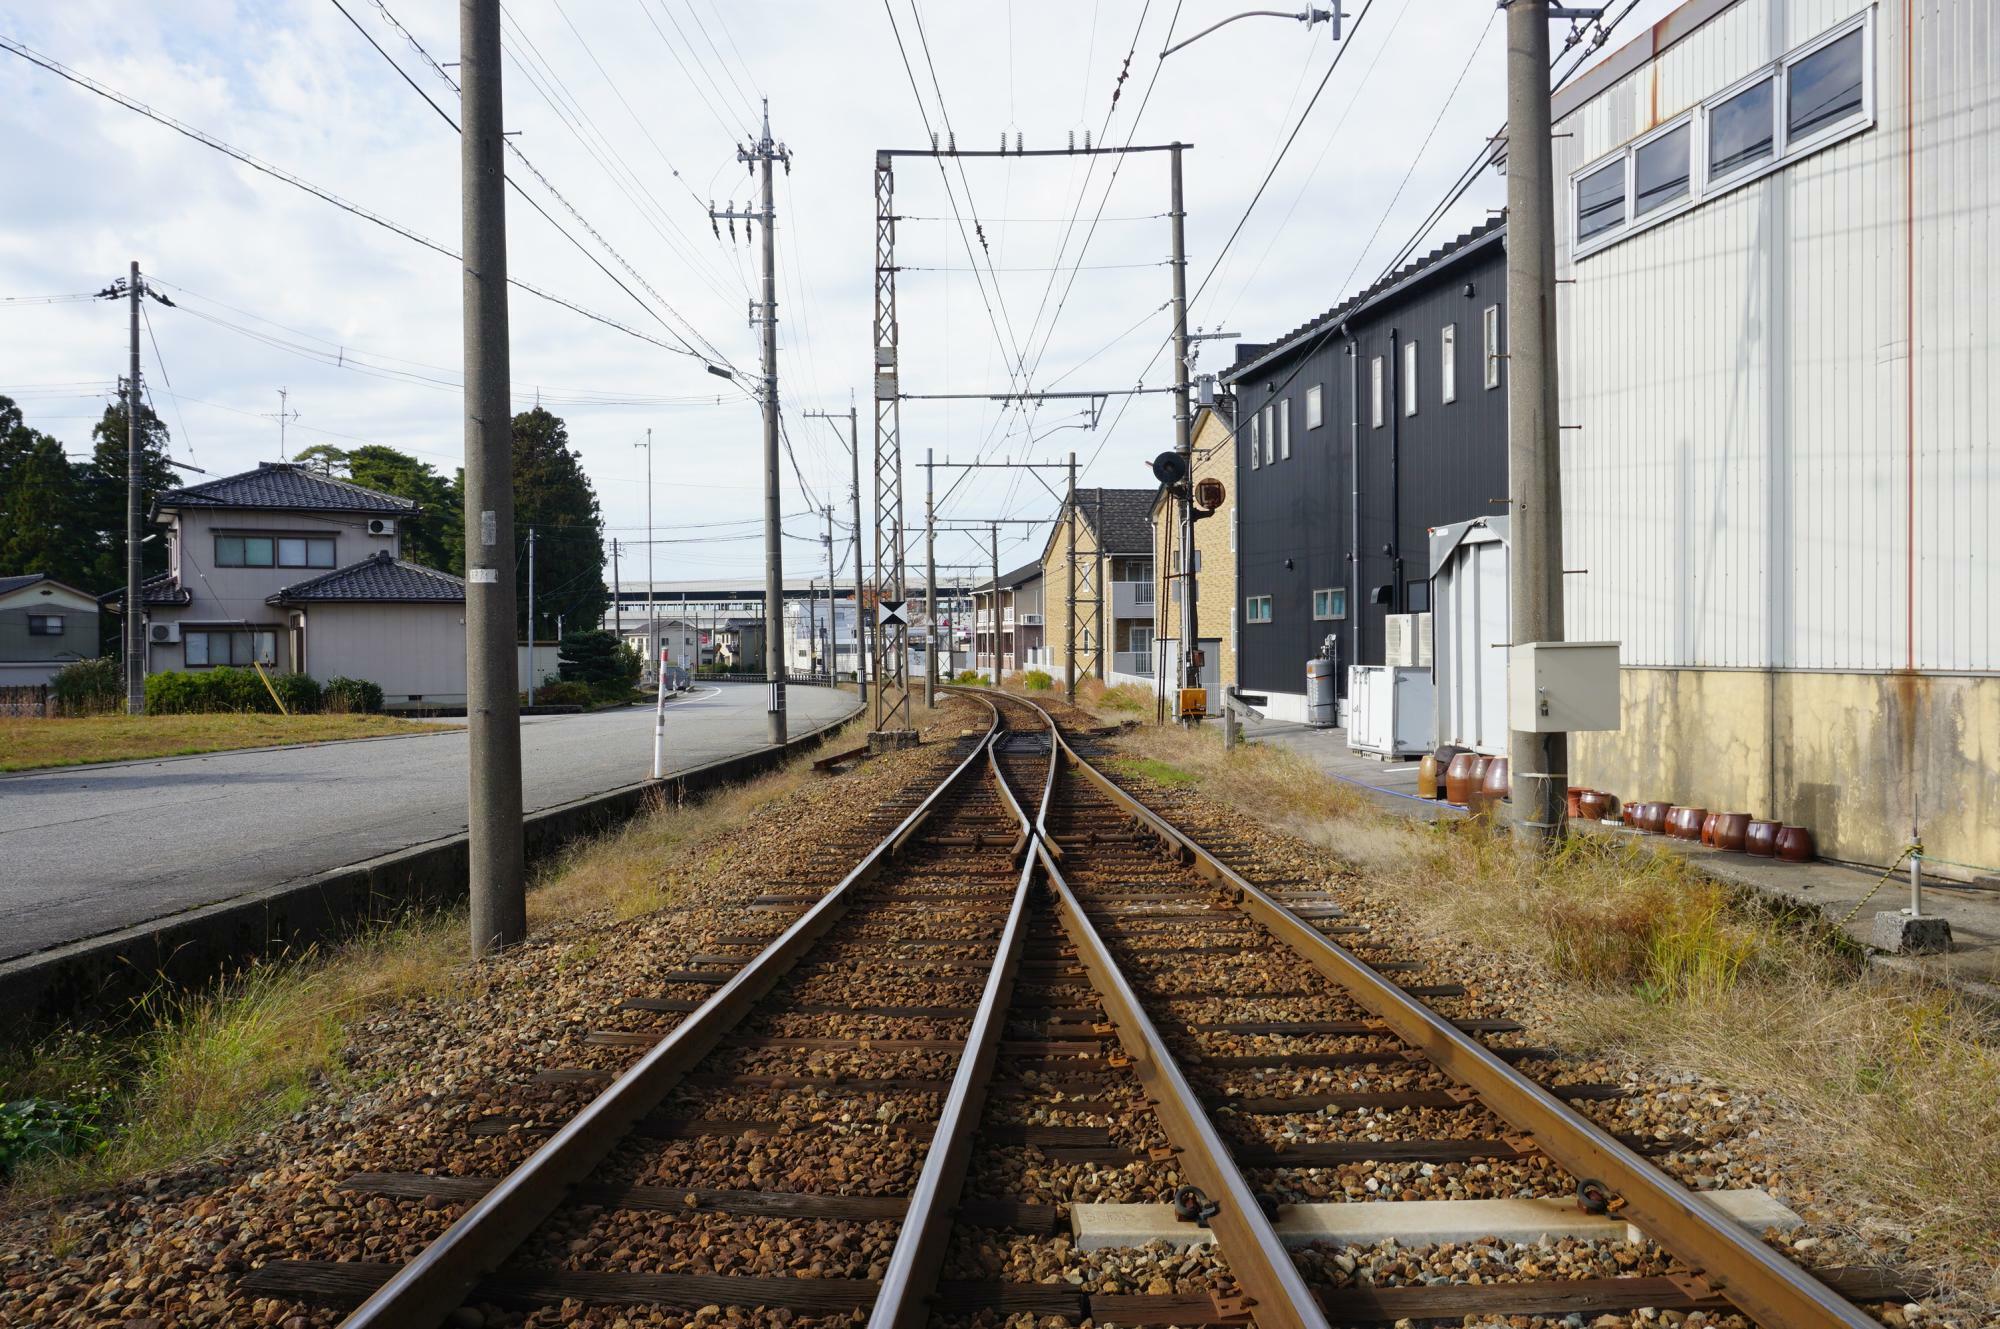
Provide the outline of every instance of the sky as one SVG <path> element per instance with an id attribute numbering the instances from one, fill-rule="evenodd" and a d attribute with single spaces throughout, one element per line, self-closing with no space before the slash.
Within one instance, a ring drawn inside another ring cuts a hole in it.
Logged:
<path id="1" fill-rule="evenodd" d="M 736 150 L 756 137 L 763 102 L 793 161 L 776 188 L 780 398 L 790 450 L 782 465 L 786 576 L 825 574 L 822 505 L 833 505 L 840 565 L 851 506 L 845 412 L 859 410 L 863 521 L 872 524 L 874 152 L 951 136 L 963 147 L 1183 143 L 1190 326 L 1271 341 L 1379 277 L 1504 120 L 1504 18 L 1489 0 L 1350 0 L 1343 38 L 1284 19 L 1244 19 L 1162 59 L 1166 45 L 1242 9 L 1230 0 L 514 0 L 503 9 L 505 116 L 519 151 L 508 171 L 553 220 L 508 196 L 510 275 L 627 328 L 623 331 L 517 288 L 510 300 L 513 399 L 560 414 L 595 486 L 627 581 L 717 577 L 761 575 L 761 419 L 755 402 L 704 362 L 756 373 L 758 246 L 741 227 L 712 232 L 708 207 L 748 206 L 755 186 Z M 450 472 L 462 459 L 460 273 L 455 260 L 0 50 L 0 390 L 78 457 L 127 358 L 127 309 L 116 301 L 36 299 L 97 292 L 134 260 L 176 307 L 147 303 L 143 371 L 180 460 L 222 476 L 315 444 L 390 444 Z M 111 0 L 0 0 L 0 36 L 439 246 L 459 247 L 458 139 L 420 90 L 455 119 L 458 5 L 448 0 L 185 0 L 149 6 Z M 904 392 L 1116 391 L 1171 384 L 1168 158 L 1149 155 L 898 161 L 894 172 Z M 1174 441 L 1170 394 L 1110 395 L 1094 422 L 1085 402 L 905 401 L 901 417 L 908 526 L 922 524 L 923 459 L 1060 461 L 1076 451 L 1084 485 L 1151 486 L 1147 462 Z M 1023 471 L 937 471 L 941 524 L 1052 516 L 1056 502 Z M 1482 221 L 1504 201 L 1505 178 L 1488 170 L 1429 233 L 1425 248 Z M 983 535 L 939 533 L 940 568 L 987 566 Z M 1003 568 L 1038 558 L 1047 527 L 1008 526 L 1000 542 Z M 1639 0 L 1603 49 L 1614 50 L 1672 7 L 1669 0 Z M 1227 365 L 1227 341 L 1201 348 L 1197 373 Z"/>

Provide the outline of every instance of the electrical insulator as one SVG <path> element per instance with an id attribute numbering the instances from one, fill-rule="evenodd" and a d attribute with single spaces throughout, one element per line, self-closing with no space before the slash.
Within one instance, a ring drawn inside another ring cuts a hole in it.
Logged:
<path id="1" fill-rule="evenodd" d="M 1015 134 L 1015 151 L 1018 155 L 1022 150 L 1022 136 L 1021 132 L 1017 130 Z"/>

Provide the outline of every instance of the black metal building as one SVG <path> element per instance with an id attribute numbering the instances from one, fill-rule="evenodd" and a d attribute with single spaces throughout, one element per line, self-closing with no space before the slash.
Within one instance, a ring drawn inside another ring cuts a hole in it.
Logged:
<path id="1" fill-rule="evenodd" d="M 1432 252 L 1271 344 L 1238 347 L 1237 364 L 1221 376 L 1237 403 L 1238 593 L 1236 624 L 1241 685 L 1249 692 L 1302 695 L 1307 661 L 1335 636 L 1341 690 L 1349 664 L 1382 664 L 1385 615 L 1429 610 L 1428 528 L 1500 512 L 1506 491 L 1505 226 L 1496 220 Z"/>

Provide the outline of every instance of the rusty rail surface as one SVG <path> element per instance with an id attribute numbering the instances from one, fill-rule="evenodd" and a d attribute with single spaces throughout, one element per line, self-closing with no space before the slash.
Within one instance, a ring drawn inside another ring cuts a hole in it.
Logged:
<path id="1" fill-rule="evenodd" d="M 1574 1177 L 1599 1180 L 1612 1192 L 1615 1211 L 1696 1272 L 1702 1290 L 1716 1293 L 1750 1317 L 1770 1326 L 1836 1325 L 1869 1329 L 1878 1322 L 1813 1275 L 1748 1234 L 1708 1198 L 1684 1186 L 1365 963 L 1122 788 L 1076 752 L 1048 712 L 1026 698 L 1008 698 L 1039 710 L 1049 722 L 1062 757 L 1115 804 L 1181 853 L 1194 871 L 1232 892 L 1239 909 L 1265 927 L 1455 1081 L 1474 1091 L 1488 1108 Z"/>
<path id="2" fill-rule="evenodd" d="M 846 912 L 853 896 L 878 877 L 900 847 L 922 828 L 942 800 L 988 751 L 1000 725 L 998 709 L 987 703 L 994 714 L 987 730 L 964 759 L 838 883 L 521 1164 L 490 1189 L 436 1239 L 386 1281 L 342 1322 L 346 1329 L 398 1329 L 443 1323 L 483 1278 L 493 1273 L 670 1093 L 688 1071 L 708 1054 Z"/>

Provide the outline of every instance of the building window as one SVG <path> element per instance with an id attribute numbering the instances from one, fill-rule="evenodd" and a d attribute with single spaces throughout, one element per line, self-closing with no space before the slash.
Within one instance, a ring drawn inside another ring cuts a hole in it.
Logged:
<path id="1" fill-rule="evenodd" d="M 1578 179 L 1575 192 L 1577 235 L 1579 242 L 1588 241 L 1621 225 L 1625 219 L 1625 163 L 1622 154 L 1618 159 Z"/>
<path id="2" fill-rule="evenodd" d="M 1448 404 L 1456 401 L 1456 377 L 1455 356 L 1456 324 L 1447 324 L 1440 331 L 1440 366 L 1441 402 Z"/>
<path id="3" fill-rule="evenodd" d="M 1323 421 L 1322 388 L 1318 385 L 1311 385 L 1305 391 L 1305 427 L 1309 430 L 1322 427 Z"/>
<path id="4" fill-rule="evenodd" d="M 1250 419 L 1250 438 L 1249 457 L 1250 465 L 1253 470 L 1259 468 L 1261 464 L 1261 443 L 1260 418 L 1258 414 L 1253 412 Z"/>
<path id="5" fill-rule="evenodd" d="M 1430 582 L 1426 579 L 1416 579 L 1405 582 L 1405 612 L 1414 613 L 1425 613 L 1430 611 Z"/>
<path id="6" fill-rule="evenodd" d="M 1384 408 L 1384 359 L 1379 355 L 1371 358 L 1370 371 L 1371 399 L 1371 420 L 1373 428 L 1381 428 L 1385 423 Z"/>
<path id="7" fill-rule="evenodd" d="M 1246 598 L 1244 619 L 1246 624 L 1267 623 L 1272 622 L 1272 596 L 1265 595 Z"/>
<path id="8" fill-rule="evenodd" d="M 1496 304 L 1487 306 L 1483 312 L 1482 321 L 1484 389 L 1496 389 L 1500 383 L 1500 307 Z"/>
<path id="9" fill-rule="evenodd" d="M 1346 618 L 1346 596 L 1345 587 L 1314 590 L 1313 607 L 1314 620 L 1338 620 Z"/>
<path id="10" fill-rule="evenodd" d="M 189 668 L 233 665 L 247 668 L 253 663 L 275 667 L 275 631 L 265 630 L 243 631 L 187 631 L 183 633 L 184 661 Z"/>
<path id="11" fill-rule="evenodd" d="M 64 634 L 64 617 L 60 615 L 32 614 L 27 615 L 27 628 L 29 636 L 60 636 Z"/>
<path id="12" fill-rule="evenodd" d="M 1272 406 L 1266 405 L 1262 411 L 1262 429 L 1264 441 L 1264 460 L 1267 465 L 1273 463 L 1276 455 L 1275 450 L 1276 445 Z"/>
<path id="13" fill-rule="evenodd" d="M 1775 149 L 1775 80 L 1766 78 L 1748 88 L 1712 106 L 1706 113 L 1708 136 L 1708 175 L 1711 180 L 1721 179 L 1749 166 L 1772 159 Z"/>
<path id="14" fill-rule="evenodd" d="M 1418 410 L 1418 386 L 1419 344 L 1415 338 L 1404 343 L 1403 350 L 1402 379 L 1403 414 L 1407 417 L 1414 416 Z"/>
<path id="15" fill-rule="evenodd" d="M 1872 88 L 1872 8 L 1716 93 L 1690 112 L 1571 176 L 1576 252 L 1581 255 L 1614 242 L 1873 125 Z"/>
<path id="16" fill-rule="evenodd" d="M 1278 403 L 1276 416 L 1279 454 L 1280 459 L 1289 459 L 1291 455 L 1289 432 L 1289 398 Z"/>
<path id="17" fill-rule="evenodd" d="M 1690 142 L 1692 130 L 1691 121 L 1682 123 L 1651 139 L 1637 148 L 1634 155 L 1635 189 L 1635 215 L 1643 215 L 1689 195 L 1691 175 Z"/>
<path id="18" fill-rule="evenodd" d="M 332 568 L 335 564 L 335 539 L 330 536 L 288 536 L 217 534 L 215 538 L 215 563 L 220 567 Z"/>

